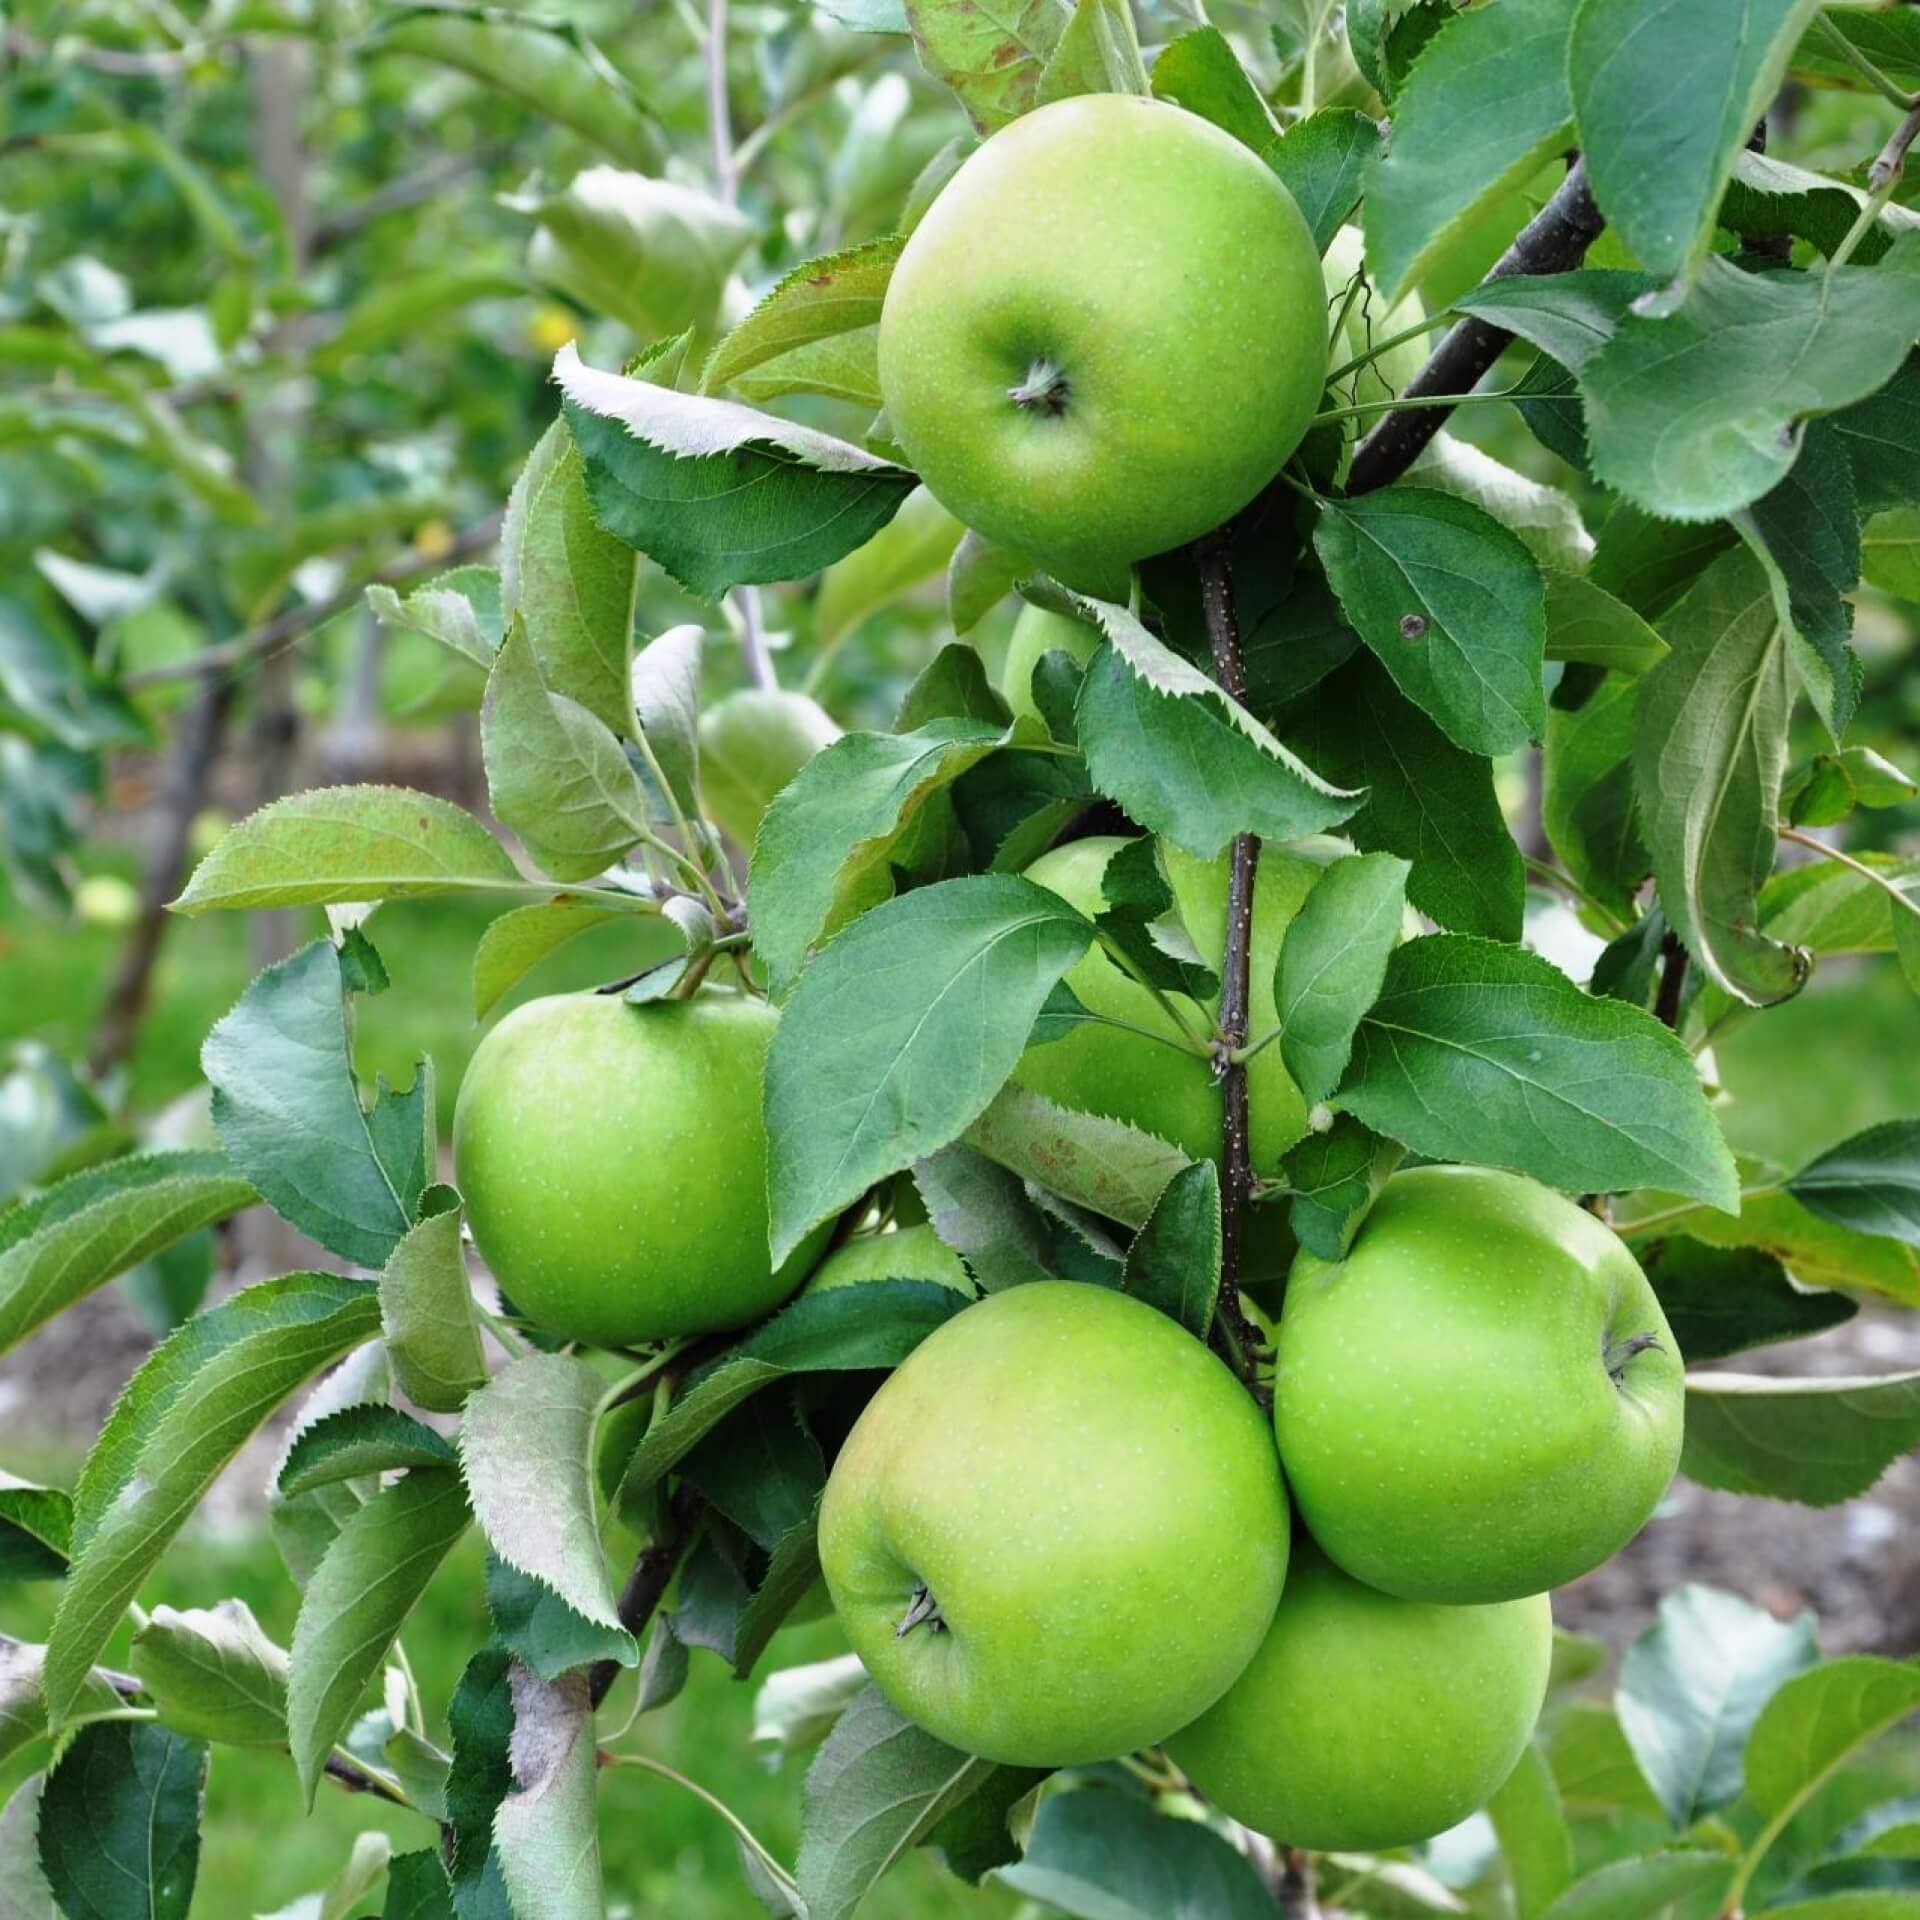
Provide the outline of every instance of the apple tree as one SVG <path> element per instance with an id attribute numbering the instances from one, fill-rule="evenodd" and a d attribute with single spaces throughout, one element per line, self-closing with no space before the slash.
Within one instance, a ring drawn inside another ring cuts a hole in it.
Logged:
<path id="1" fill-rule="evenodd" d="M 1268 1911 L 1891 1920 L 1920 1910 L 1912 1764 L 1873 1744 L 1920 1706 L 1920 1664 L 1821 1654 L 1812 1629 L 1705 1586 L 1673 1592 L 1600 1692 L 1596 1643 L 1554 1630 L 1549 1597 L 1627 1546 L 1675 1478 L 1761 1500 L 1840 1504 L 1920 1442 L 1920 1380 L 1726 1365 L 1920 1294 L 1920 1116 L 1769 1164 L 1729 1148 L 1713 1049 L 1854 955 L 1920 983 L 1920 866 L 1875 841 L 1915 782 L 1860 733 L 1875 687 L 1860 607 L 1920 593 L 1920 242 L 1905 161 L 1920 132 L 1920 8 L 1788 0 L 1230 0 L 1211 11 L 1105 0 L 847 0 L 696 20 L 700 117 L 653 106 L 632 48 L 564 22 L 431 2 L 376 9 L 350 59 L 409 58 L 546 127 L 572 170 L 517 189 L 536 271 L 584 317 L 470 564 L 369 589 L 375 616 L 457 663 L 478 707 L 489 812 L 386 784 L 303 789 L 243 818 L 194 867 L 177 912 L 325 911 L 205 1035 L 210 1134 L 37 1184 L 0 1214 L 0 1347 L 207 1225 L 264 1204 L 316 1246 L 315 1266 L 233 1290 L 181 1324 L 134 1373 L 71 1488 L 0 1478 L 0 1582 L 59 1583 L 45 1643 L 0 1640 L 0 1752 L 39 1762 L 0 1813 L 0 1915 L 186 1915 L 208 1768 L 273 1768 L 404 1811 L 416 1843 L 372 1837 L 299 1912 L 465 1920 L 592 1920 L 634 1908 L 601 1870 L 602 1773 L 631 1766 L 699 1797 L 739 1844 L 741 1911 L 843 1920 L 906 1854 L 928 1848 L 993 1911 L 1234 1920 Z M 471 967 L 480 1039 L 442 1143 L 429 1058 L 404 1089 L 356 1071 L 355 1007 L 389 988 L 378 907 L 465 895 L 494 905 Z M 165 1606 L 168 1549 L 242 1445 L 289 1409 L 269 1504 L 299 1614 L 285 1649 L 246 1610 Z M 765 1737 L 809 1760 L 794 1858 L 641 1741 L 700 1659 L 757 1682 Z M 403 1649 L 408 1617 L 469 1531 L 484 1540 L 489 1623 L 450 1700 L 423 1701 Z M 907 607 L 892 723 L 842 727 L 813 696 L 862 620 Z M 884 205 L 808 162 L 803 136 L 859 72 Z M 285 574 L 189 678 L 283 655 L 307 634 Z M 618 936 L 631 963 L 596 992 L 502 1003 L 582 935 Z M 831 1607 L 851 1651 L 793 1669 L 775 1637 Z M 110 748 L 126 691 L 89 666 L 87 740 Z M 36 680 L 0 682 L 36 755 Z M 268 8 L 212 31 L 298 31 Z M 767 72 L 816 60 L 776 106 Z"/>

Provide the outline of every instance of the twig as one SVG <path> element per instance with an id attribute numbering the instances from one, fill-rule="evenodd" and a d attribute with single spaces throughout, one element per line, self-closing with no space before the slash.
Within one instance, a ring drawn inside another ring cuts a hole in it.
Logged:
<path id="1" fill-rule="evenodd" d="M 1689 959 L 1688 952 L 1670 927 L 1663 933 L 1661 945 L 1662 966 L 1654 1010 L 1655 1015 L 1669 1030 L 1677 1030 Z"/>
<path id="2" fill-rule="evenodd" d="M 1604 227 L 1604 219 L 1592 198 L 1584 161 L 1577 161 L 1542 211 L 1524 228 L 1486 276 L 1486 284 L 1519 274 L 1538 275 L 1565 271 L 1577 266 Z M 1508 330 L 1470 316 L 1453 326 L 1401 397 L 1413 399 L 1467 395 L 1496 362 L 1513 337 Z M 1444 409 L 1420 408 L 1390 414 L 1370 433 L 1355 454 L 1346 487 L 1350 497 L 1382 488 L 1402 476 L 1442 427 L 1448 414 Z"/>
<path id="3" fill-rule="evenodd" d="M 1848 869 L 1885 892 L 1897 908 L 1920 916 L 1920 899 L 1910 895 L 1888 875 L 1878 871 L 1841 849 L 1795 828 L 1785 827 L 1779 830 L 1779 838 L 1813 852 Z"/>
<path id="4" fill-rule="evenodd" d="M 171 750 L 158 824 L 141 882 L 139 917 L 128 936 L 95 1031 L 88 1061 L 95 1075 L 103 1075 L 126 1059 L 147 1006 L 153 971 L 166 932 L 168 904 L 176 894 L 187 867 L 193 823 L 203 809 L 224 738 L 236 688 L 230 676 L 209 677 L 188 710 Z"/>
<path id="5" fill-rule="evenodd" d="M 511 148 L 503 142 L 471 152 L 444 156 L 317 221 L 309 250 L 317 257 L 333 250 L 377 220 L 432 199 L 449 187 L 509 156 Z"/>
<path id="6" fill-rule="evenodd" d="M 683 1486 L 669 1504 L 661 1537 L 639 1550 L 617 1605 L 620 1621 L 635 1638 L 644 1632 L 664 1596 L 691 1541 L 696 1504 L 690 1492 Z M 622 1671 L 619 1662 L 609 1659 L 596 1662 L 589 1670 L 589 1694 L 594 1707 L 602 1703 Z"/>
<path id="7" fill-rule="evenodd" d="M 127 674 L 120 684 L 130 689 L 223 673 L 231 668 L 270 657 L 353 606 L 371 584 L 398 586 L 429 573 L 453 566 L 490 548 L 498 537 L 503 516 L 497 512 L 459 533 L 448 547 L 432 554 L 410 553 L 382 570 L 358 579 L 322 599 L 294 608 L 261 626 L 181 660 Z"/>
<path id="8" fill-rule="evenodd" d="M 1869 169 L 1868 186 L 1870 196 L 1886 196 L 1903 173 L 1906 155 L 1920 136 L 1920 101 L 1907 113 Z"/>
<path id="9" fill-rule="evenodd" d="M 1245 1222 L 1253 1186 L 1249 1129 L 1248 1077 L 1245 1059 L 1234 1057 L 1247 1040 L 1253 906 L 1260 844 L 1256 835 L 1239 834 L 1231 845 L 1228 912 L 1214 1068 L 1222 1091 L 1225 1174 L 1222 1191 L 1222 1265 L 1216 1317 L 1238 1372 L 1251 1382 L 1259 1337 L 1240 1304 L 1238 1289 Z M 1236 700 L 1246 697 L 1246 681 L 1231 567 L 1230 529 L 1219 529 L 1194 544 L 1216 681 Z"/>
<path id="10" fill-rule="evenodd" d="M 324 1773 L 349 1792 L 369 1794 L 387 1803 L 410 1808 L 413 1804 L 402 1791 L 336 1748 L 324 1762 Z"/>

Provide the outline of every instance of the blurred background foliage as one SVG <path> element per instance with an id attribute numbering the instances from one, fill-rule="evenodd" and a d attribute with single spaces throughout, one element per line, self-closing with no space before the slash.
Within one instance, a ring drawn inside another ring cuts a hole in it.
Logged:
<path id="1" fill-rule="evenodd" d="M 348 779 L 394 780 L 483 805 L 474 719 L 482 677 L 421 635 L 373 619 L 357 585 L 480 550 L 522 460 L 557 408 L 548 367 L 568 339 L 602 367 L 685 325 L 707 340 L 795 263 L 888 231 L 945 176 L 967 127 L 897 36 L 849 31 L 862 0 L 828 6 L 593 0 L 564 12 L 631 89 L 632 122 L 589 139 L 461 64 L 432 56 L 433 11 L 348 0 L 25 0 L 0 21 L 0 1198 L 144 1137 L 193 1133 L 200 1040 L 256 968 L 292 943 L 285 916 L 169 923 L 159 909 L 222 823 L 284 790 Z M 682 621 L 763 632 L 779 682 L 814 693 L 841 725 L 883 724 L 948 627 L 943 577 L 959 529 L 929 506 L 811 585 L 708 608 L 646 569 L 638 618 L 643 635 Z M 1742 1149 L 1796 1160 L 1875 1120 L 1920 1109 L 1912 1002 L 1887 956 L 1828 963 L 1799 1001 L 1727 1031 L 1715 1049 L 1729 1132 Z M 64 1478 L 144 1342 L 251 1256 L 232 1235 L 173 1273 L 138 1273 L 74 1322 L 95 1352 L 40 1346 L 0 1379 L 5 1468 Z M 404 1083 L 432 1055 L 443 1126 L 475 1035 L 466 977 L 483 910 L 462 901 L 386 908 L 380 943 L 396 985 L 365 1005 L 356 1040 L 362 1066 Z M 291 1769 L 215 1767 L 201 1910 L 263 1911 L 322 1881 L 376 1809 L 332 1795 L 303 1823 Z M 698 1920 L 744 1911 L 726 1832 L 674 1788 L 629 1774 L 608 1790 L 607 1870 L 637 1909 Z M 799 1763 L 767 1769 L 747 1740 L 752 1692 L 700 1661 L 685 1696 L 645 1724 L 653 1748 L 720 1793 L 783 1855 L 796 1841 Z M 1854 738 L 1899 758 L 1920 729 L 1920 547 L 1906 529 L 1870 556 L 1855 632 L 1868 675 Z M 184 1607 L 238 1593 L 283 1640 L 296 1602 L 260 1525 L 261 1460 L 246 1456 L 237 1493 L 167 1565 L 168 1599 Z M 1209 9 L 1276 99 L 1378 105 L 1347 59 L 1335 8 L 1230 3 Z M 1769 124 L 1775 154 L 1847 176 L 1879 142 L 1886 110 L 1863 95 L 1788 88 Z M 443 1702 L 485 1622 L 471 1546 L 450 1561 L 408 1641 L 428 1699 Z M 1461 414 L 1458 433 L 1600 518 L 1601 501 L 1507 408 Z M 1515 193 L 1460 238 L 1423 290 L 1431 307 L 1477 278 L 1546 193 Z M 938 1877 L 922 1856 L 874 1897 L 876 1915 L 1007 1913 L 1012 1902 Z M 627 973 L 652 958 L 626 929 L 587 938 L 537 974 L 523 995 Z M 1522 846 L 1542 853 L 1537 769 L 1522 755 L 1503 771 L 1503 797 Z M 1918 852 L 1909 812 L 1857 812 L 1844 830 L 1853 851 Z M 858 436 L 870 405 L 773 396 L 772 405 Z M 1558 958 L 1597 945 L 1543 895 L 1535 935 Z M 14 1588 L 0 1628 L 40 1639 L 51 1594 Z M 748 649 L 710 644 L 708 700 L 748 681 Z M 784 1663 L 836 1651 L 831 1621 L 782 1635 Z M 995 668 L 1015 609 L 1003 602 L 972 634 Z M 1149 43 L 1188 18 L 1170 5 L 1142 8 Z M 708 36 L 717 20 L 726 42 L 717 117 Z M 249 639 L 278 620 L 298 644 L 265 653 Z"/>

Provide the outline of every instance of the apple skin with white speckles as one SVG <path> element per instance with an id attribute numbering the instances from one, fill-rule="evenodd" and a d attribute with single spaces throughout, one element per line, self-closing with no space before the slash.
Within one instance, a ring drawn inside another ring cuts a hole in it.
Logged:
<path id="1" fill-rule="evenodd" d="M 1280 1452 L 1298 1510 L 1321 1547 L 1345 1572 L 1392 1595 L 1454 1604 L 1495 1602 L 1544 1591 L 1585 1574 L 1623 1546 L 1649 1518 L 1677 1469 L 1683 1425 L 1683 1360 L 1654 1292 L 1630 1251 L 1606 1224 L 1559 1193 L 1517 1175 L 1485 1168 L 1421 1167 L 1392 1178 L 1340 1263 L 1301 1253 L 1292 1270 L 1278 1335 L 1275 1420 Z"/>
<path id="2" fill-rule="evenodd" d="M 1143 1302 L 1094 1284 L 1048 1281 L 1013 1287 L 961 1312 L 924 1341 L 871 1400 L 835 1461 L 820 1513 L 822 1567 L 851 1646 L 898 1710 L 955 1747 L 1006 1763 L 1050 1767 L 1103 1760 L 1164 1739 L 1220 1697 L 1261 1643 L 1282 1590 L 1288 1555 L 1288 1506 L 1270 1433 L 1254 1401 L 1206 1346 Z M 897 1632 L 923 1587 L 940 1617 Z"/>
<path id="3" fill-rule="evenodd" d="M 595 1344 L 625 1345 L 739 1327 L 779 1305 L 806 1276 L 831 1227 L 820 1228 L 776 1274 L 769 1262 L 761 1088 L 765 1056 L 779 1016 L 761 1000 L 709 987 L 688 1001 L 632 1006 L 618 995 L 573 994 L 530 1001 L 503 1019 L 478 1046 L 461 1087 L 454 1122 L 454 1164 L 476 1244 L 515 1308 L 552 1333 Z"/>
<path id="4" fill-rule="evenodd" d="M 1231 517 L 1270 481 L 1299 443 L 1319 403 L 1327 362 L 1325 291 L 1314 237 L 1290 193 L 1252 150 L 1207 121 L 1165 102 L 1104 92 L 1051 102 L 999 130 L 965 161 L 913 232 L 891 276 L 879 326 L 879 381 L 891 430 L 932 493 L 958 518 L 991 539 L 1033 557 L 1071 587 L 1124 600 L 1129 565 L 1195 538 Z"/>
<path id="5" fill-rule="evenodd" d="M 1393 1598 L 1351 1579 L 1302 1540 L 1270 1631 L 1244 1673 L 1213 1708 L 1165 1745 L 1169 1756 L 1214 1803 L 1233 1818 L 1286 1844 L 1318 1850 L 1373 1851 L 1411 1844 L 1451 1828 L 1485 1803 L 1513 1772 L 1545 1700 L 1552 1649 L 1551 1606 L 1544 1594 L 1490 1605 L 1448 1606 Z"/>

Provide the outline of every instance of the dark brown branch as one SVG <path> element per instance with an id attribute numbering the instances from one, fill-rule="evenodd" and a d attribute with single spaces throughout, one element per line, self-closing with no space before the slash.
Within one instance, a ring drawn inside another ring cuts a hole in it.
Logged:
<path id="1" fill-rule="evenodd" d="M 1245 1060 L 1239 1056 L 1247 1041 L 1253 907 L 1260 843 L 1253 834 L 1239 834 L 1231 845 L 1228 914 L 1224 951 L 1215 1062 L 1223 1101 L 1222 1266 L 1216 1318 L 1238 1372 L 1251 1381 L 1258 1338 L 1241 1305 L 1238 1290 L 1244 1232 L 1253 1189 L 1249 1127 L 1248 1074 Z M 1194 546 L 1216 680 L 1235 700 L 1244 699 L 1247 689 L 1231 567 L 1230 530 L 1222 528 Z"/>
<path id="2" fill-rule="evenodd" d="M 177 894 L 186 871 L 193 823 L 204 807 L 225 734 L 234 694 L 233 680 L 223 675 L 205 681 L 187 712 L 169 758 L 160 817 L 141 883 L 139 916 L 128 937 L 97 1026 L 89 1060 L 97 1076 L 120 1064 L 130 1053 L 148 1002 L 152 975 L 165 934 L 168 904 Z"/>
<path id="3" fill-rule="evenodd" d="M 668 1505 L 661 1537 L 639 1550 L 616 1607 L 621 1623 L 637 1638 L 643 1634 L 660 1604 L 693 1537 L 698 1502 L 684 1485 Z M 606 1698 L 622 1670 L 618 1662 L 610 1659 L 597 1662 L 589 1669 L 589 1697 L 596 1707 Z"/>
<path id="4" fill-rule="evenodd" d="M 365 1793 L 391 1804 L 409 1807 L 413 1804 L 403 1793 L 343 1753 L 330 1753 L 324 1764 L 324 1773 L 350 1793 Z"/>
<path id="5" fill-rule="evenodd" d="M 1552 274 L 1576 268 L 1605 225 L 1589 188 L 1584 161 L 1577 161 L 1542 211 L 1526 226 L 1486 276 L 1487 283 L 1520 274 Z M 1349 497 L 1381 489 L 1401 477 L 1444 425 L 1452 410 L 1429 406 L 1385 415 L 1355 453 L 1347 484 Z M 1472 391 L 1499 358 L 1513 337 L 1511 332 L 1470 316 L 1450 329 L 1419 374 L 1408 385 L 1401 397 L 1463 396 Z"/>
<path id="6" fill-rule="evenodd" d="M 164 682 L 216 674 L 272 656 L 356 604 L 371 584 L 398 586 L 470 559 L 492 547 L 498 537 L 503 516 L 497 512 L 459 533 L 446 548 L 431 554 L 412 552 L 382 570 L 357 579 L 322 599 L 292 609 L 261 626 L 184 659 L 124 676 L 122 685 L 132 690 Z"/>
<path id="7" fill-rule="evenodd" d="M 1657 1018 L 1670 1029 L 1677 1029 L 1689 958 L 1687 951 L 1673 931 L 1669 928 L 1663 935 L 1661 945 L 1661 970 L 1654 1011 Z"/>

